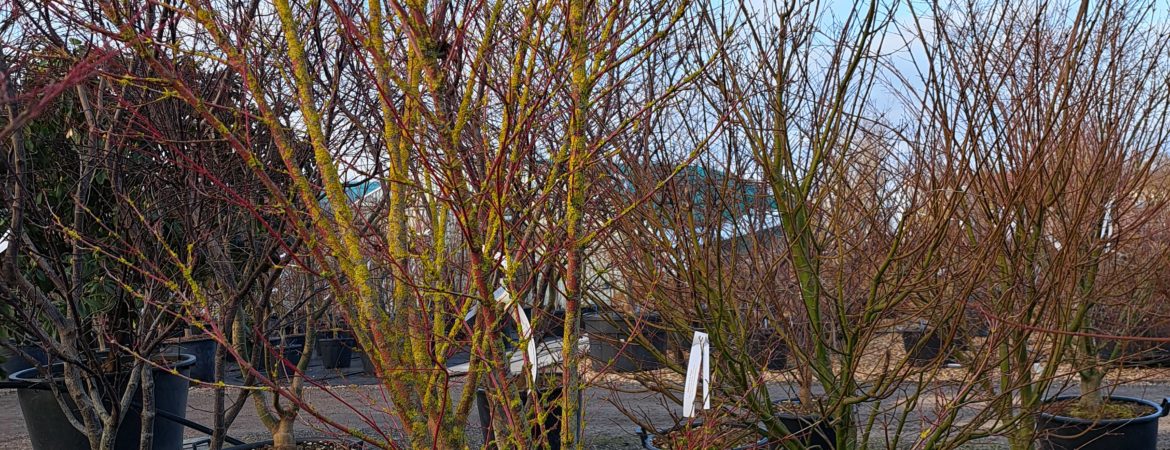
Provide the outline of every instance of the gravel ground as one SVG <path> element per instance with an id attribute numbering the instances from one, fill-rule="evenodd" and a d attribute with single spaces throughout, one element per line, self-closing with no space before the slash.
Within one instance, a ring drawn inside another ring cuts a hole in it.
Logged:
<path id="1" fill-rule="evenodd" d="M 656 425 L 668 426 L 673 423 L 671 416 L 678 406 L 669 406 L 660 395 L 647 393 L 621 392 L 598 387 L 588 389 L 584 394 L 587 448 L 600 449 L 639 449 L 636 427 L 614 403 Z M 384 412 L 386 403 L 382 390 L 372 379 L 361 374 L 360 364 L 355 358 L 353 368 L 342 372 L 328 373 L 318 367 L 311 368 L 310 375 L 325 378 L 331 386 L 328 392 L 318 388 L 307 388 L 305 399 L 322 413 L 346 426 L 369 430 L 371 421 L 382 429 L 396 429 L 394 421 Z M 10 390 L 0 390 L 0 449 L 11 450 L 31 449 L 15 392 Z M 1170 395 L 1170 377 L 1165 373 L 1137 376 L 1118 387 L 1113 394 L 1151 399 L 1159 399 Z M 209 426 L 212 421 L 213 390 L 206 388 L 192 388 L 190 392 L 187 418 Z M 249 441 L 263 439 L 268 434 L 257 418 L 252 405 L 247 405 L 228 434 Z M 307 414 L 302 414 L 296 429 L 301 436 L 319 436 L 328 433 L 327 429 Z M 1164 419 L 1160 422 L 1160 448 L 1170 449 L 1170 420 Z M 776 397 L 792 391 L 789 383 L 779 379 L 769 385 Z M 1002 448 L 1002 441 L 992 439 L 969 445 L 970 448 Z M 469 433 L 473 441 L 479 441 L 480 432 L 477 425 Z M 917 418 L 910 417 L 911 427 L 903 433 L 912 435 Z M 636 385 L 616 384 L 624 390 L 636 390 Z M 200 437 L 199 433 L 188 429 L 188 438 Z M 478 419 L 473 412 L 470 423 L 478 425 Z M 228 383 L 236 378 L 231 375 Z"/>

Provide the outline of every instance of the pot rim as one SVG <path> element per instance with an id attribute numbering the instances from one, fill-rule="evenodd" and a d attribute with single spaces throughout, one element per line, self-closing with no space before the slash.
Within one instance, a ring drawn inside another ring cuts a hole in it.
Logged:
<path id="1" fill-rule="evenodd" d="M 48 382 L 51 378 L 41 377 L 38 367 L 32 367 L 15 372 L 9 376 L 9 380 L 34 384 Z M 188 367 L 194 365 L 196 358 L 194 355 L 186 353 L 180 353 L 176 356 L 180 358 L 178 362 L 165 366 L 166 369 L 178 369 Z M 64 366 L 64 361 L 57 361 L 50 365 L 50 367 Z M 64 377 L 52 377 L 51 381 L 61 381 Z"/>
<path id="2" fill-rule="evenodd" d="M 194 343 L 209 341 L 219 342 L 216 338 L 207 334 L 198 334 L 200 335 L 185 336 L 170 338 L 163 341 L 164 344 L 171 345 Z"/>
<path id="3" fill-rule="evenodd" d="M 364 448 L 365 444 L 364 441 L 356 441 L 344 439 L 324 437 L 314 438 L 302 438 L 296 439 L 296 443 L 335 443 L 348 444 L 348 448 L 355 449 Z M 253 450 L 274 444 L 273 439 L 264 440 L 227 447 L 224 447 L 224 450 Z"/>
<path id="4" fill-rule="evenodd" d="M 1115 419 L 1083 419 L 1042 412 L 1038 415 L 1045 419 L 1058 421 L 1066 423 L 1098 426 L 1119 425 L 1156 421 L 1170 412 L 1165 407 L 1170 399 L 1164 399 L 1162 404 L 1140 398 L 1121 396 L 1108 396 L 1107 400 L 1142 404 L 1155 408 L 1154 412 L 1140 417 Z M 1080 399 L 1078 395 L 1065 395 L 1046 399 L 1042 403 L 1046 405 L 1057 401 Z"/>

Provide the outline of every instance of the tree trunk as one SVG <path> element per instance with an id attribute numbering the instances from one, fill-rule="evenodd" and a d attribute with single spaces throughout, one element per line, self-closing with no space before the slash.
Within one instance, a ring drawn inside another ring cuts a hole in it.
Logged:
<path id="1" fill-rule="evenodd" d="M 1078 401 L 1078 406 L 1084 411 L 1095 415 L 1099 414 L 1104 403 L 1104 396 L 1101 388 L 1105 372 L 1095 367 L 1080 371 L 1080 395 Z"/>
<path id="2" fill-rule="evenodd" d="M 276 430 L 272 433 L 273 441 L 272 450 L 296 450 L 297 446 L 293 431 L 295 416 L 282 416 L 277 425 Z"/>
<path id="3" fill-rule="evenodd" d="M 153 374 L 153 367 L 148 364 L 144 364 L 141 370 L 142 410 L 140 436 L 140 450 L 149 450 L 153 447 L 155 415 L 154 385 Z"/>

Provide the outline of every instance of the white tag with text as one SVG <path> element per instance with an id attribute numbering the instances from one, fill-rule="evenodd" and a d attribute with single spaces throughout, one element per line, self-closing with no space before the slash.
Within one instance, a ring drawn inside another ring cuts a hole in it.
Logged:
<path id="1" fill-rule="evenodd" d="M 683 406 L 683 417 L 694 417 L 695 411 L 694 404 L 698 388 L 698 383 L 701 377 L 703 390 L 703 409 L 710 409 L 710 348 L 708 334 L 701 332 L 695 331 L 692 343 L 684 387 Z"/>

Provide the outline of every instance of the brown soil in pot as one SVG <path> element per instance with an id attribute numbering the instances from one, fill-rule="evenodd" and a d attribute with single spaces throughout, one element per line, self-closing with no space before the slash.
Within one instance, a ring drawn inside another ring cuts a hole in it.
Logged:
<path id="1" fill-rule="evenodd" d="M 1099 411 L 1094 412 L 1083 407 L 1077 399 L 1068 399 L 1050 403 L 1047 412 L 1053 415 L 1088 420 L 1133 419 L 1155 413 L 1156 409 L 1148 405 L 1131 402 L 1121 401 L 1104 400 Z"/>
<path id="2" fill-rule="evenodd" d="M 662 435 L 653 437 L 651 441 L 655 447 L 665 450 L 718 449 L 728 449 L 753 446 L 759 442 L 761 437 L 757 431 L 751 427 L 743 425 L 731 425 L 727 424 L 708 426 L 702 424 L 693 426 L 682 426 L 668 431 Z"/>
<path id="3" fill-rule="evenodd" d="M 777 412 L 784 413 L 796 416 L 801 416 L 805 417 L 812 416 L 818 417 L 822 414 L 815 404 L 809 405 L 793 401 L 781 401 L 773 403 Z"/>

